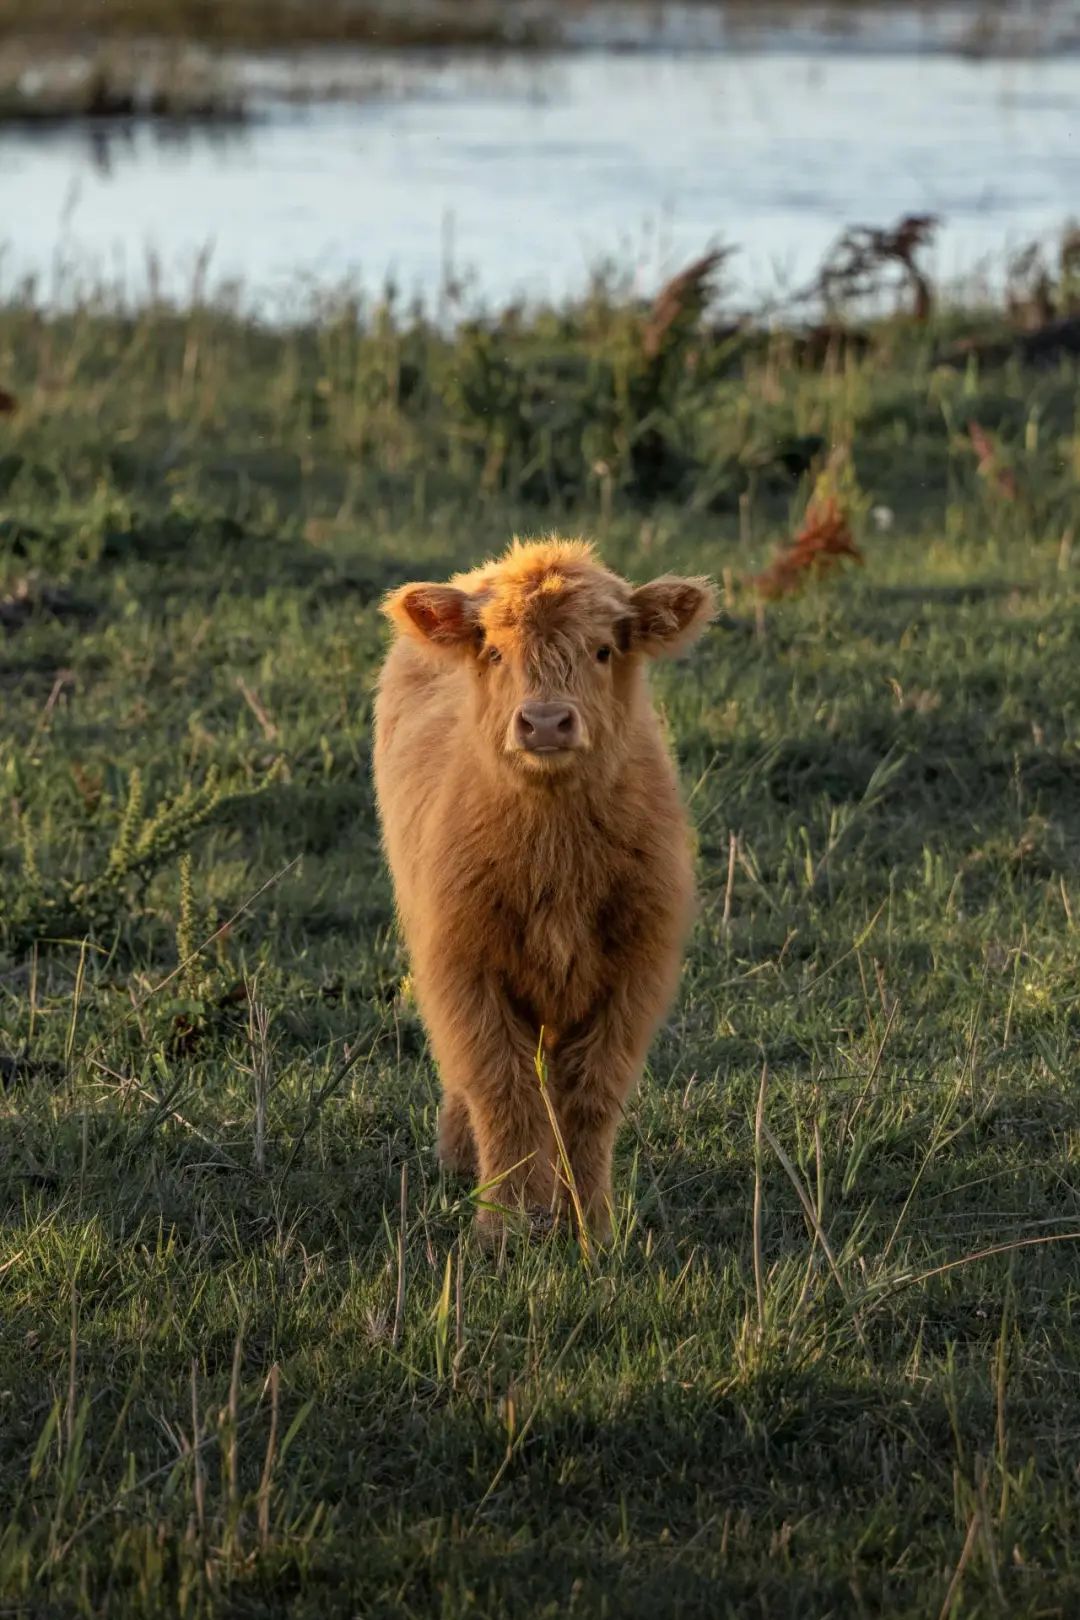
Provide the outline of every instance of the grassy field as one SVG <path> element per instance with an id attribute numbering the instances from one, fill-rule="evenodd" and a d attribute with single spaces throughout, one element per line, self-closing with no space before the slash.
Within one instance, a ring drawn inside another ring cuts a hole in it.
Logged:
<path id="1" fill-rule="evenodd" d="M 301 0 L 8 0 L 0 19 L 0 38 L 34 36 L 47 40 L 57 34 L 204 40 L 257 48 L 343 43 L 379 47 L 450 45 L 487 47 L 537 45 L 557 39 L 562 15 L 580 9 L 579 0 L 417 0 L 322 0 L 316 7 Z M 606 5 L 609 0 L 588 0 L 591 5 Z M 707 4 L 725 4 L 728 0 L 702 0 Z"/>
<path id="2" fill-rule="evenodd" d="M 255 48 L 348 42 L 373 47 L 409 47 L 439 45 L 516 48 L 557 44 L 567 39 L 566 28 L 591 10 L 602 23 L 604 10 L 619 10 L 619 0 L 323 0 L 316 6 L 301 0 L 6 0 L 0 16 L 0 40 L 33 37 L 50 43 L 60 36 L 158 37 L 175 40 L 204 40 Z M 1008 19 L 1008 0 L 982 0 L 972 8 L 973 41 L 985 46 Z M 831 0 L 825 12 L 832 28 L 843 28 L 854 13 L 885 9 L 882 0 Z M 754 0 L 695 0 L 700 11 L 725 11 L 736 25 L 756 10 Z M 796 19 L 815 8 L 813 0 L 780 0 L 771 9 L 773 21 L 785 13 Z M 663 0 L 648 7 L 636 6 L 638 32 L 644 36 L 666 8 Z M 918 9 L 934 14 L 941 0 L 918 0 Z M 1029 27 L 1043 23 L 1037 16 L 1029 20 Z"/>
<path id="3" fill-rule="evenodd" d="M 579 309 L 502 319 L 449 338 L 399 313 L 345 311 L 315 329 L 272 335 L 211 311 L 46 318 L 27 306 L 0 316 L 0 1258 L 0 1613 L 7 1615 L 502 1616 L 1071 1616 L 1080 1610 L 1080 1137 L 1076 1090 L 1080 820 L 1079 378 L 1075 359 L 1024 365 L 993 315 L 879 324 L 861 355 L 672 322 L 655 342 L 635 313 L 599 296 Z M 437 1086 L 409 993 L 377 839 L 369 765 L 372 685 L 385 639 L 376 601 L 387 586 L 479 560 L 510 533 L 585 532 L 633 579 L 685 567 L 722 580 L 725 614 L 693 659 L 657 678 L 699 839 L 701 908 L 679 999 L 620 1142 L 616 1242 L 590 1265 L 568 1239 L 487 1256 L 471 1236 L 471 1189 L 441 1179 L 432 1158 Z M 792 597 L 764 603 L 750 581 L 794 530 L 826 456 L 865 558 Z M 1003 339 L 989 359 L 957 347 L 965 332 Z"/>

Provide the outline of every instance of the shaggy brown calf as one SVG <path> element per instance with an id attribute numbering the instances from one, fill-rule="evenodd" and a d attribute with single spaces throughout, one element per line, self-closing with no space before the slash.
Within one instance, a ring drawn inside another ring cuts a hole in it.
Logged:
<path id="1" fill-rule="evenodd" d="M 649 692 L 645 665 L 654 656 L 678 651 L 697 638 L 711 616 L 714 595 L 707 580 L 664 577 L 636 589 L 603 567 L 585 543 L 553 540 L 513 546 L 502 558 L 445 584 L 417 583 L 399 588 L 383 605 L 398 634 L 383 669 L 376 706 L 375 774 L 383 831 L 419 1005 L 444 1084 L 438 1150 L 445 1166 L 478 1177 L 492 1201 L 546 1214 L 567 1199 L 566 1177 L 535 1065 L 542 1029 L 552 1107 L 590 1234 L 603 1239 L 610 1231 L 612 1149 L 624 1102 L 639 1076 L 653 1034 L 673 995 L 693 900 L 692 861 L 676 775 Z M 480 1224 L 498 1227 L 498 1213 L 484 1209 Z"/>

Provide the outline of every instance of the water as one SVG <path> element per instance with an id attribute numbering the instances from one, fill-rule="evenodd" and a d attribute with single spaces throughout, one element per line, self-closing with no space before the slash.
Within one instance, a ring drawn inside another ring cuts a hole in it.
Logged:
<path id="1" fill-rule="evenodd" d="M 163 289 L 181 298 L 189 293 L 201 254 L 209 252 L 209 286 L 240 282 L 245 303 L 271 315 L 288 313 L 302 293 L 351 281 L 376 291 L 391 274 L 402 292 L 436 302 L 449 268 L 469 273 L 467 302 L 557 298 L 580 289 L 599 260 L 614 259 L 645 290 L 663 273 L 718 241 L 739 246 L 730 268 L 738 296 L 748 300 L 805 283 L 840 230 L 852 223 L 889 224 L 906 211 L 938 212 L 945 220 L 931 264 L 947 281 L 986 268 L 999 275 L 1008 249 L 1055 236 L 1080 203 L 1080 56 L 1008 61 L 878 50 L 730 48 L 707 52 L 583 53 L 484 60 L 451 51 L 425 60 L 334 56 L 333 75 L 350 82 L 337 100 L 306 105 L 280 100 L 270 69 L 248 64 L 256 118 L 242 134 L 169 140 L 147 127 L 90 142 L 84 130 L 0 134 L 0 290 L 32 273 L 46 297 L 70 297 L 75 283 L 102 278 L 135 299 L 147 291 L 149 253 L 156 255 Z"/>

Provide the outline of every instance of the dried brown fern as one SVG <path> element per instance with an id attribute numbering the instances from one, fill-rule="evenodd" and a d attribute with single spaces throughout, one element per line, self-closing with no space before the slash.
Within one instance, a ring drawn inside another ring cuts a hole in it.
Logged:
<path id="1" fill-rule="evenodd" d="M 811 500 L 798 533 L 789 545 L 780 551 L 766 570 L 753 577 L 752 583 L 760 595 L 768 599 L 777 599 L 794 594 L 812 579 L 817 579 L 834 569 L 845 559 L 863 565 L 864 558 L 855 541 L 847 514 L 835 494 L 830 493 Z"/>

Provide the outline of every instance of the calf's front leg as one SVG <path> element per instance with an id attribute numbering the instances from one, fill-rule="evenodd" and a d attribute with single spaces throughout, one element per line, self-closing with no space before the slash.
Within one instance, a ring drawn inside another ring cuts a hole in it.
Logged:
<path id="1" fill-rule="evenodd" d="M 440 1131 L 440 1151 L 460 1150 L 464 1144 L 462 1110 L 466 1111 L 470 1137 L 475 1145 L 476 1172 L 486 1202 L 524 1211 L 535 1217 L 548 1217 L 554 1200 L 556 1149 L 548 1111 L 540 1091 L 534 1063 L 536 1037 L 516 1012 L 501 987 L 490 977 L 469 978 L 442 964 L 432 974 L 417 976 L 417 986 L 445 1093 Z M 498 1233 L 502 1223 L 497 1210 L 480 1210 L 477 1224 L 488 1233 Z"/>
<path id="2" fill-rule="evenodd" d="M 477 1165 L 476 1147 L 466 1099 L 463 1095 L 445 1092 L 439 1112 L 437 1155 L 442 1167 L 452 1174 L 463 1176 L 475 1176 Z"/>
<path id="3" fill-rule="evenodd" d="M 557 1115 L 580 1209 L 589 1235 L 599 1243 L 610 1239 L 612 1219 L 612 1156 L 625 1105 L 641 1075 L 653 1035 L 665 1011 L 674 987 L 674 970 L 662 975 L 642 962 L 622 979 L 556 1047 L 554 1057 L 554 1090 Z"/>

